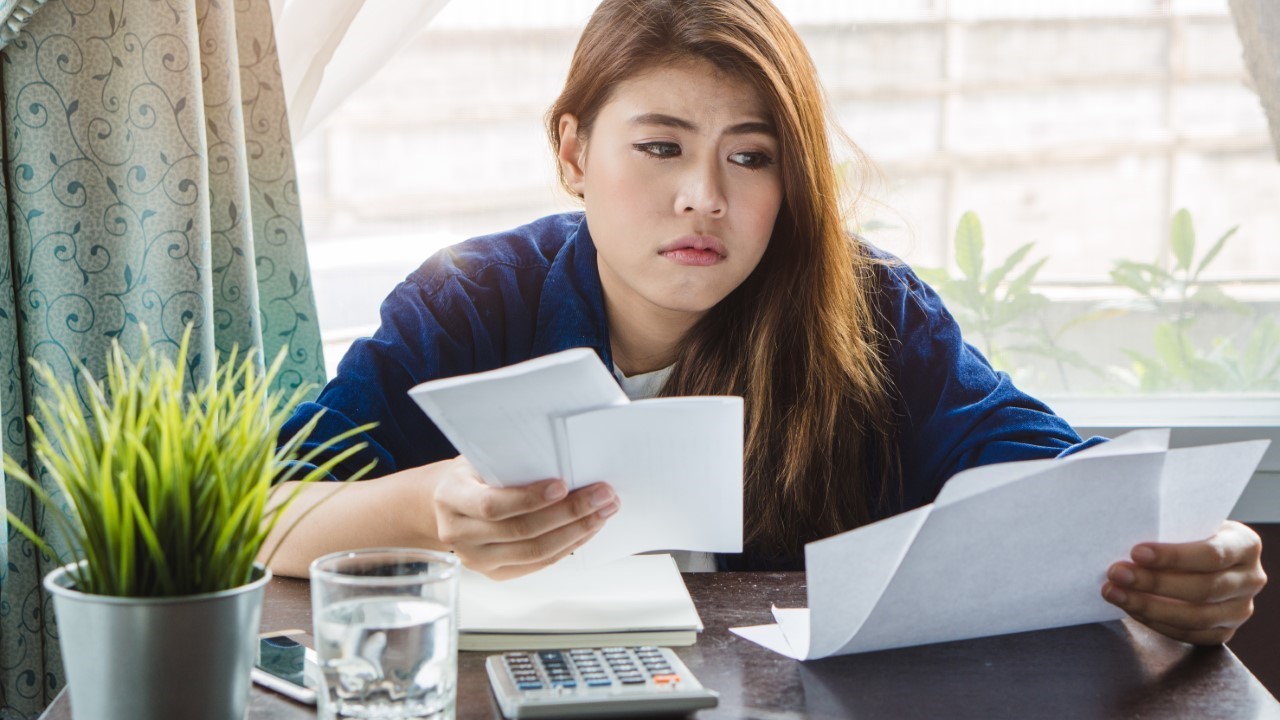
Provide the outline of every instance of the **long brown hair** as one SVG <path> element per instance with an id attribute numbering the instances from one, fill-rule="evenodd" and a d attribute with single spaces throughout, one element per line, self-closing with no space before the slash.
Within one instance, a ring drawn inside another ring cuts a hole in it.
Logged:
<path id="1" fill-rule="evenodd" d="M 578 117 L 579 135 L 585 137 L 616 84 L 661 64 L 700 58 L 751 83 L 763 99 L 778 137 L 784 197 L 766 253 L 749 278 L 701 319 L 683 340 L 663 395 L 743 395 L 746 415 L 744 500 L 746 545 L 767 557 L 796 560 L 804 543 L 864 524 L 889 503 L 901 488 L 892 384 L 884 359 L 886 341 L 877 330 L 872 305 L 876 262 L 844 228 L 836 173 L 828 137 L 826 105 L 813 63 L 795 30 L 768 0 L 604 0 L 589 21 L 576 48 L 564 90 L 547 115 L 552 149 L 559 152 L 559 117 L 568 112 Z"/>

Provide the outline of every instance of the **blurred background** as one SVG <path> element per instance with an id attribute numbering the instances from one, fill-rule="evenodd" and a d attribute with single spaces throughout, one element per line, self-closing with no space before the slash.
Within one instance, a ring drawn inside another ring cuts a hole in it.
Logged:
<path id="1" fill-rule="evenodd" d="M 973 343 L 1022 387 L 1065 404 L 1108 396 L 1204 398 L 1234 415 L 1274 412 L 1280 391 L 1280 195 L 1280 172 L 1261 105 L 1249 82 L 1227 0 L 1081 0 L 1071 3 L 1016 0 L 774 0 L 808 43 L 838 122 L 874 164 L 842 163 L 850 190 L 860 196 L 851 229 L 907 261 L 941 292 Z M 596 3 L 589 0 L 461 0 L 448 3 L 420 35 L 296 144 L 300 195 L 330 375 L 351 340 L 374 331 L 381 299 L 428 256 L 446 245 L 576 206 L 558 188 L 542 117 L 561 87 L 577 36 Z"/>

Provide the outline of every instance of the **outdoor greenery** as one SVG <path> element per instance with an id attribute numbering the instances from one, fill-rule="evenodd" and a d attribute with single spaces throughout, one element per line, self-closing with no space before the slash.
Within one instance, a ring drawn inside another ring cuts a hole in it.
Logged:
<path id="1" fill-rule="evenodd" d="M 53 402 L 36 399 L 40 418 L 29 417 L 34 457 L 60 492 L 48 493 L 14 458 L 4 455 L 3 470 L 31 490 L 78 560 L 86 561 L 71 573 L 76 589 L 91 594 L 127 597 L 162 597 L 214 592 L 244 585 L 255 577 L 254 563 L 264 542 L 305 484 L 281 498 L 271 492 L 277 483 L 293 479 L 312 482 L 364 447 L 361 443 L 311 465 L 323 452 L 370 426 L 354 429 L 300 453 L 319 416 L 277 450 L 276 441 L 283 423 L 310 388 L 269 391 L 286 355 L 284 349 L 265 373 L 259 371 L 251 354 L 238 361 L 236 350 L 217 367 L 209 381 L 189 384 L 185 369 L 191 330 L 188 326 L 174 361 L 154 350 L 144 336 L 142 359 L 131 361 L 116 341 L 108 355 L 105 382 L 95 381 L 84 367 L 79 368 L 88 399 L 82 404 L 74 382 L 62 383 L 49 368 L 32 359 L 35 374 L 52 390 Z M 57 554 L 30 528 L 9 512 L 8 520 L 52 558 Z M 350 479 L 357 479 L 373 467 L 371 462 Z"/>
<path id="2" fill-rule="evenodd" d="M 959 274 L 936 268 L 916 268 L 919 275 L 940 293 L 970 342 L 978 346 L 997 369 L 1009 371 L 1040 390 L 1073 391 L 1071 377 L 1088 376 L 1092 390 L 1110 392 L 1243 392 L 1280 391 L 1280 324 L 1258 308 L 1233 299 L 1220 284 L 1205 280 L 1204 274 L 1238 229 L 1229 229 L 1200 255 L 1191 213 L 1183 208 L 1173 216 L 1165 252 L 1171 264 L 1115 259 L 1109 274 L 1115 284 L 1133 293 L 1130 301 L 1072 304 L 1080 310 L 1068 315 L 1035 290 L 1036 276 L 1051 258 L 1031 259 L 1036 243 L 1024 244 L 1002 259 L 988 259 L 981 221 L 973 211 L 963 214 L 956 231 L 953 251 Z M 1151 342 L 1136 346 L 1126 341 L 1118 348 L 1128 363 L 1102 363 L 1085 357 L 1085 349 L 1072 349 L 1068 333 L 1083 326 L 1149 317 L 1150 335 L 1124 337 L 1136 341 L 1148 336 Z"/>

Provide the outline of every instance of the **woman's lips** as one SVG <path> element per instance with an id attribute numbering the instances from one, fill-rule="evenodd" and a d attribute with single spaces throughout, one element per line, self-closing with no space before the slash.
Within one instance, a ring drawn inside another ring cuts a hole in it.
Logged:
<path id="1" fill-rule="evenodd" d="M 661 252 L 662 256 L 680 265 L 699 266 L 707 266 L 715 264 L 723 260 L 723 256 L 712 250 L 701 250 L 688 247 Z"/>
<path id="2" fill-rule="evenodd" d="M 671 261 L 681 265 L 696 266 L 706 266 L 713 265 L 721 261 L 728 255 L 723 243 L 719 238 L 709 235 L 690 235 L 678 239 L 660 247 L 659 254 Z"/>

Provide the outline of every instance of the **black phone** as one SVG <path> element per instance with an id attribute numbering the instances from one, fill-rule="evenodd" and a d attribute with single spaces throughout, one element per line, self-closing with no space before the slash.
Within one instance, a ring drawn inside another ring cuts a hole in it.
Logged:
<path id="1" fill-rule="evenodd" d="M 283 630 L 261 634 L 252 675 L 254 682 L 300 702 L 310 705 L 316 705 L 316 693 L 315 680 L 318 670 L 314 648 L 314 638 L 304 630 Z"/>

